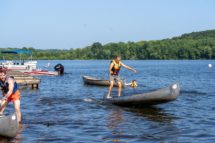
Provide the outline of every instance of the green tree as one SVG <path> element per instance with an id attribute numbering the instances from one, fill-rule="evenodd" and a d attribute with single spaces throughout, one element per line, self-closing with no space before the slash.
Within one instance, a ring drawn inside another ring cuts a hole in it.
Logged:
<path id="1" fill-rule="evenodd" d="M 93 43 L 92 48 L 93 49 L 91 49 L 93 53 L 97 53 L 98 54 L 100 49 L 102 48 L 102 44 L 98 42 L 94 42 L 96 43 Z"/>

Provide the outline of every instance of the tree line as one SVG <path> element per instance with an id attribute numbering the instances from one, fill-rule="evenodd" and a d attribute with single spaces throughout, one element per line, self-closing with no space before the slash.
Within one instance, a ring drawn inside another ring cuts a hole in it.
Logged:
<path id="1" fill-rule="evenodd" d="M 98 42 L 93 43 L 92 45 L 87 47 L 67 50 L 38 50 L 31 47 L 24 47 L 20 49 L 8 48 L 1 48 L 0 51 L 13 50 L 21 50 L 32 51 L 34 52 L 33 56 L 33 60 L 109 60 L 114 58 L 116 54 L 120 55 L 122 60 L 131 60 L 129 59 L 138 60 L 160 60 L 183 59 L 215 59 L 215 30 L 206 30 L 208 31 L 194 32 L 169 39 L 157 40 L 148 41 L 130 42 L 130 41 L 126 43 L 122 42 L 114 43 L 110 43 L 103 45 Z M 6 60 L 10 60 L 14 58 L 14 54 L 4 54 Z M 31 54 L 22 54 L 22 58 L 27 59 Z M 0 60 L 3 60 L 3 54 L 0 53 Z M 19 59 L 18 55 L 16 59 Z"/>

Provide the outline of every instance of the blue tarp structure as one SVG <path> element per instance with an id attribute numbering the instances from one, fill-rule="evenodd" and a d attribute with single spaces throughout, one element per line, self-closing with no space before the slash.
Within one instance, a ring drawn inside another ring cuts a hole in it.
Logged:
<path id="1" fill-rule="evenodd" d="M 33 54 L 33 52 L 31 51 L 3 51 L 0 53 L 17 53 L 15 54 L 24 53 L 28 53 Z"/>

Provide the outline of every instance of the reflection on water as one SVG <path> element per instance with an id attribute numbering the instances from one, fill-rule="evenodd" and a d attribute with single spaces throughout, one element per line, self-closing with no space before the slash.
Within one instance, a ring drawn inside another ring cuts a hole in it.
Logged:
<path id="1" fill-rule="evenodd" d="M 19 129 L 18 133 L 14 139 L 13 138 L 13 142 L 18 143 L 22 142 L 20 141 L 23 140 L 22 138 L 21 140 L 21 132 L 22 132 L 25 127 L 26 129 L 26 126 L 21 126 L 23 125 L 19 124 Z"/>
<path id="2" fill-rule="evenodd" d="M 1 137 L 0 138 L 0 143 L 11 142 L 13 141 L 10 139 L 5 138 Z"/>
<path id="3" fill-rule="evenodd" d="M 124 108 L 124 110 L 134 113 L 138 116 L 141 116 L 146 118 L 146 120 L 151 121 L 165 123 L 172 123 L 172 121 L 179 119 L 181 118 L 175 116 L 174 114 L 166 113 L 165 112 L 162 108 L 157 107 L 153 106 L 145 106 L 145 108 L 134 107 L 132 108 Z"/>
<path id="4" fill-rule="evenodd" d="M 110 130 L 111 130 L 113 129 L 118 131 L 118 134 L 123 135 L 122 131 L 120 131 L 120 128 L 119 130 L 118 125 L 125 121 L 126 121 L 125 118 L 122 113 L 122 110 L 118 109 L 120 110 L 114 110 L 108 111 L 111 113 L 108 115 L 109 121 L 107 121 L 107 126 L 108 124 L 107 128 Z M 115 131 L 114 134 L 117 134 Z"/>
<path id="5" fill-rule="evenodd" d="M 124 134 L 122 129 L 118 126 L 122 123 L 126 121 L 127 121 L 124 116 L 121 109 L 118 109 L 114 110 L 107 111 L 109 112 L 108 117 L 107 126 L 106 126 L 110 131 L 111 129 L 111 133 L 114 135 L 122 135 Z M 107 138 L 102 138 L 102 141 L 110 140 L 114 142 L 118 142 L 122 139 L 120 138 L 115 139 Z"/>
<path id="6" fill-rule="evenodd" d="M 165 112 L 162 108 L 160 108 L 153 106 L 148 106 L 144 108 L 138 108 L 136 107 L 128 108 L 113 105 L 108 107 L 111 108 L 108 112 L 107 128 L 109 129 L 114 136 L 110 137 L 102 138 L 102 141 L 110 140 L 114 142 L 118 142 L 121 141 L 126 142 L 131 141 L 135 141 L 131 139 L 125 139 L 124 135 L 125 136 L 128 136 L 132 134 L 148 138 L 172 139 L 174 139 L 175 141 L 179 138 L 179 134 L 173 134 L 175 133 L 179 133 L 182 129 L 177 127 L 175 120 L 179 120 L 180 118 L 175 116 L 174 114 L 170 114 L 166 113 Z M 126 114 L 132 114 L 132 117 L 131 117 Z M 140 117 L 143 123 L 144 122 L 146 123 L 141 124 Z M 151 125 L 147 126 L 149 121 Z"/>
<path id="7" fill-rule="evenodd" d="M 142 134 L 143 136 L 153 138 L 168 139 L 172 139 L 176 140 L 179 138 L 179 134 L 176 133 L 179 133 L 182 129 L 178 127 L 176 121 L 180 119 L 180 118 L 173 114 L 166 113 L 162 108 L 160 108 L 153 106 L 147 106 L 149 107 L 141 108 L 128 108 L 124 110 L 134 113 L 134 117 L 135 115 L 137 118 L 136 122 L 138 125 L 139 119 L 138 119 L 141 115 L 143 121 L 147 123 L 141 124 L 139 124 L 139 127 L 143 127 Z M 150 125 L 146 124 L 149 123 L 150 123 Z"/>

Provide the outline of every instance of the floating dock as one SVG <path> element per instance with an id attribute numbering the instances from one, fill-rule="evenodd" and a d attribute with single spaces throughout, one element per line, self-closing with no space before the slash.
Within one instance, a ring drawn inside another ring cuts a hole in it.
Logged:
<path id="1" fill-rule="evenodd" d="M 41 79 L 39 78 L 34 78 L 34 76 L 27 74 L 25 74 L 19 71 L 13 70 L 5 70 L 7 74 L 8 75 L 13 76 L 18 85 L 31 85 L 33 89 L 34 88 L 38 88 L 38 84 L 42 83 L 41 82 Z"/>

